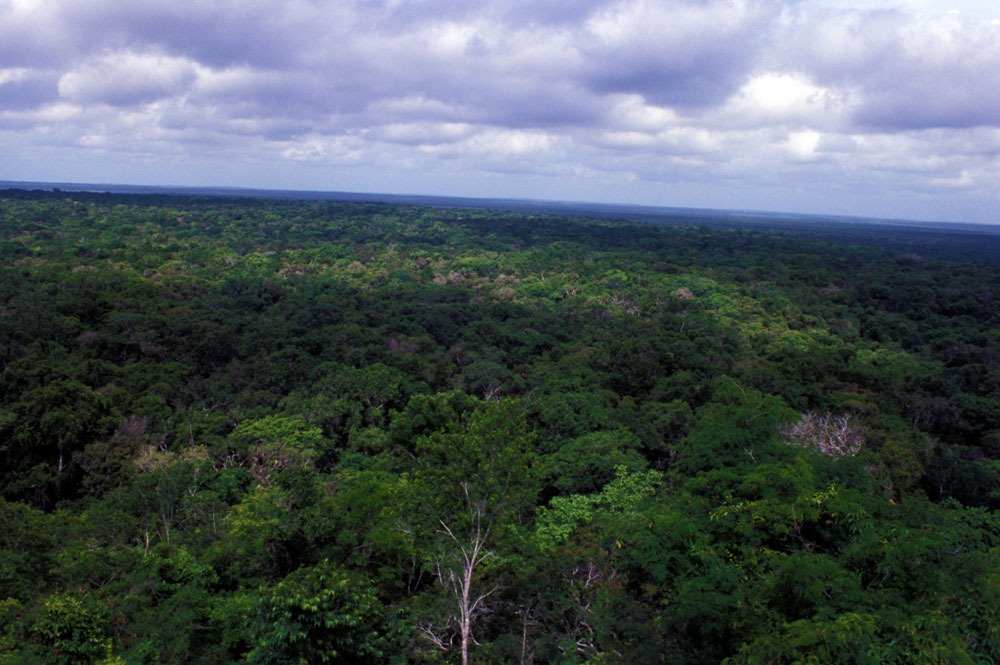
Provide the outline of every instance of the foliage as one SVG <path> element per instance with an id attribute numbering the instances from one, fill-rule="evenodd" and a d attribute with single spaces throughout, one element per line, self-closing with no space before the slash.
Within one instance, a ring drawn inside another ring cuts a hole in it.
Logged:
<path id="1" fill-rule="evenodd" d="M 248 629 L 254 637 L 255 646 L 248 655 L 249 662 L 263 665 L 293 663 L 364 662 L 377 663 L 397 660 L 392 654 L 399 648 L 401 625 L 399 618 L 383 608 L 369 587 L 351 575 L 339 569 L 327 560 L 315 566 L 300 568 L 269 590 L 263 590 L 255 602 L 255 613 L 248 619 Z"/>
<path id="2" fill-rule="evenodd" d="M 60 665 L 90 665 L 110 656 L 112 643 L 105 631 L 103 614 L 87 597 L 76 594 L 62 594 L 49 597 L 45 602 L 43 610 L 33 626 L 33 633 L 45 660 Z"/>
<path id="3" fill-rule="evenodd" d="M 995 233 L 762 220 L 727 226 L 714 217 L 679 216 L 671 226 L 537 214 L 315 201 L 0 191 L 0 585 L 0 663 L 154 663 L 443 662 L 678 663 L 996 662 L 1000 657 L 1000 368 L 1000 264 Z"/>

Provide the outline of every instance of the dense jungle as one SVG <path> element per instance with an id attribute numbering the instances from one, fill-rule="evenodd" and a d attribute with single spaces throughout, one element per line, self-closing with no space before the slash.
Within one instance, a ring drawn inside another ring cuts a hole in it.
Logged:
<path id="1" fill-rule="evenodd" d="M 964 664 L 1000 662 L 1000 325 L 1000 256 L 979 236 L 906 230 L 700 224 L 696 216 L 670 226 L 532 213 L 351 202 L 4 190 L 0 203 L 0 664 L 62 665 L 398 663 L 723 664 Z"/>

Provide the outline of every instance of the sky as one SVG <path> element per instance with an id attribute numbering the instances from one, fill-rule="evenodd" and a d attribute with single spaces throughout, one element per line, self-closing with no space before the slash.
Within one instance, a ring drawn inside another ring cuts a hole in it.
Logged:
<path id="1" fill-rule="evenodd" d="M 1000 1 L 980 0 L 171 0 L 0 0 L 0 180 L 269 188 L 544 199 L 1000 223 Z"/>

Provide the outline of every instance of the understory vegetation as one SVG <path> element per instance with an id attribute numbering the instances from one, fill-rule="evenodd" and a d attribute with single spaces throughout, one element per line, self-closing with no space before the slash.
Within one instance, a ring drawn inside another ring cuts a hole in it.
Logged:
<path id="1" fill-rule="evenodd" d="M 315 201 L 6 191 L 0 199 L 0 664 L 382 663 L 775 663 L 1000 663 L 1000 275 L 997 264 L 955 260 L 945 236 L 936 243 L 950 261 L 905 252 L 906 233 L 888 230 L 885 245 L 836 243 L 814 236 L 696 225 L 673 227 L 517 213 Z"/>

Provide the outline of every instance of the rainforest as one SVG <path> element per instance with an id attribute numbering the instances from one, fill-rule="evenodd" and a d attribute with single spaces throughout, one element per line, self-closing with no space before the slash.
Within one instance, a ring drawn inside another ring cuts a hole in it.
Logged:
<path id="1" fill-rule="evenodd" d="M 1000 662 L 1000 240 L 973 230 L 703 220 L 694 214 L 663 225 L 535 212 L 317 200 L 9 190 L 0 200 L 0 664 L 61 665 L 401 663 L 719 664 L 967 664 Z"/>

